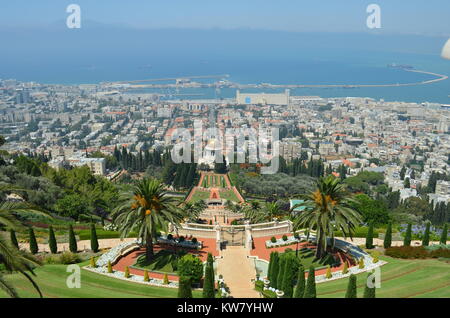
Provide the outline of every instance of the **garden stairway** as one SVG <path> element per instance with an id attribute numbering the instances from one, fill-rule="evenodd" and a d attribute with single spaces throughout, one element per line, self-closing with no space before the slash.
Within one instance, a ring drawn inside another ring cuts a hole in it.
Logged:
<path id="1" fill-rule="evenodd" d="M 252 259 L 248 258 L 249 254 L 247 249 L 242 246 L 228 246 L 223 250 L 221 252 L 221 258 L 217 260 L 217 276 L 222 275 L 225 283 L 229 288 L 231 296 L 235 298 L 260 298 L 260 294 L 254 288 L 254 283 L 252 280 L 256 279 L 256 273 L 253 261 Z"/>

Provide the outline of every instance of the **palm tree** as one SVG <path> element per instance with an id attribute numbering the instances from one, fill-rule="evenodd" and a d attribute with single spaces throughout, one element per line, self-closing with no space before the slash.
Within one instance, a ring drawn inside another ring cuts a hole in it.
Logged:
<path id="1" fill-rule="evenodd" d="M 169 196 L 163 183 L 157 179 L 149 178 L 145 178 L 135 183 L 131 190 L 121 193 L 120 199 L 123 203 L 116 208 L 112 213 L 113 221 L 118 227 L 122 238 L 126 236 L 133 230 L 138 230 L 138 236 L 145 244 L 147 261 L 151 261 L 154 255 L 153 246 L 153 240 L 156 236 L 157 229 L 166 230 L 169 222 L 176 227 L 183 221 L 184 215 L 182 210 L 178 207 L 179 201 L 174 197 Z"/>
<path id="2" fill-rule="evenodd" d="M 258 223 L 263 221 L 265 217 L 264 213 L 261 209 L 261 204 L 257 201 L 250 201 L 250 204 L 244 208 L 244 215 L 247 220 L 251 223 L 253 224 Z"/>
<path id="3" fill-rule="evenodd" d="M 280 208 L 280 207 L 276 201 L 272 201 L 274 202 L 267 202 L 265 206 L 266 212 L 266 218 L 270 221 L 274 218 L 280 216 L 281 216 L 282 212 Z"/>
<path id="4" fill-rule="evenodd" d="M 327 247 L 327 238 L 335 239 L 333 234 L 336 229 L 341 230 L 344 236 L 352 238 L 352 234 L 356 226 L 362 222 L 361 216 L 358 212 L 351 208 L 351 204 L 355 204 L 355 200 L 348 194 L 340 180 L 332 176 L 329 176 L 325 178 L 321 177 L 318 181 L 316 190 L 305 196 L 305 201 L 292 207 L 293 210 L 301 206 L 305 206 L 305 210 L 297 214 L 294 221 L 294 229 L 306 228 L 309 233 L 314 229 L 316 233 L 316 240 L 317 244 L 316 257 L 319 259 L 323 257 Z"/>
<path id="5" fill-rule="evenodd" d="M 207 207 L 206 203 L 202 200 L 196 202 L 195 203 L 187 202 L 184 203 L 182 208 L 184 213 L 190 222 L 198 219 L 203 211 L 207 208 Z"/>
<path id="6" fill-rule="evenodd" d="M 0 263 L 4 268 L 5 272 L 10 273 L 18 272 L 27 278 L 38 292 L 40 297 L 42 298 L 42 294 L 38 286 L 30 275 L 36 276 L 33 269 L 42 264 L 30 254 L 26 252 L 18 250 L 8 239 L 5 231 L 0 231 Z M 0 203 L 0 226 L 16 231 L 23 229 L 23 225 L 19 223 L 14 214 L 26 211 L 41 214 L 42 212 L 32 208 L 27 203 L 21 202 L 14 202 L 4 201 Z M 18 298 L 19 297 L 13 286 L 5 279 L 0 271 L 0 289 L 4 290 L 10 297 Z M 8 190 L 4 187 L 1 187 L 1 191 Z"/>

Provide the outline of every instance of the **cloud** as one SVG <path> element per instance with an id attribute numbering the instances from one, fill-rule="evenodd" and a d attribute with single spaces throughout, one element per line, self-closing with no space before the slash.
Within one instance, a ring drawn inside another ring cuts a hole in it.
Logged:
<path id="1" fill-rule="evenodd" d="M 450 38 L 446 43 L 442 51 L 442 57 L 448 59 L 450 59 Z"/>

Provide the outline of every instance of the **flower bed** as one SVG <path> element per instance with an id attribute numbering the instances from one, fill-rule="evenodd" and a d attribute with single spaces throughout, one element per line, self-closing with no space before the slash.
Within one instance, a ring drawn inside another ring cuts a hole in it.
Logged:
<path id="1" fill-rule="evenodd" d="M 273 238 L 270 240 L 268 240 L 265 242 L 266 248 L 270 248 L 286 246 L 306 241 L 306 236 L 300 236 L 297 238 L 296 238 L 293 236 L 286 237 L 285 235 L 286 240 L 282 239 L 284 238 L 276 239 L 273 243 Z"/>
<path id="2" fill-rule="evenodd" d="M 172 238 L 169 236 L 164 235 L 157 238 L 158 243 L 166 244 L 171 245 L 176 245 L 182 247 L 193 249 L 202 249 L 202 242 L 192 239 L 194 240 L 183 240 Z"/>

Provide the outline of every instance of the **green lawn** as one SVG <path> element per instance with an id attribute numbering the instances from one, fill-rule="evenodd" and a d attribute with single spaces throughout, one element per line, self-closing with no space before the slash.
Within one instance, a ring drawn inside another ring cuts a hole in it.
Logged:
<path id="1" fill-rule="evenodd" d="M 230 200 L 230 201 L 239 202 L 239 200 L 233 190 L 221 190 L 219 194 L 220 194 L 221 199 Z"/>
<path id="2" fill-rule="evenodd" d="M 177 289 L 148 286 L 142 284 L 125 281 L 108 277 L 81 269 L 81 288 L 77 289 L 69 289 L 66 285 L 66 279 L 71 274 L 66 272 L 67 265 L 46 265 L 36 270 L 37 276 L 35 280 L 41 289 L 45 297 L 50 298 L 138 298 L 172 298 L 177 297 Z M 6 275 L 7 280 L 13 284 L 21 297 L 25 298 L 38 297 L 38 295 L 26 278 L 18 274 Z M 193 292 L 194 297 L 201 297 L 201 294 L 198 290 Z M 0 290 L 0 299 L 7 296 L 4 292 Z"/>
<path id="3" fill-rule="evenodd" d="M 198 201 L 203 200 L 209 199 L 210 194 L 211 193 L 207 192 L 196 190 L 194 194 L 192 196 L 190 200 L 190 202 L 194 203 Z"/>
<path id="4" fill-rule="evenodd" d="M 409 260 L 397 259 L 383 256 L 379 258 L 389 263 L 381 267 L 381 288 L 376 290 L 377 298 L 443 297 L 450 298 L 450 264 L 435 259 L 419 260 Z M 335 298 L 344 298 L 348 280 L 347 278 L 316 285 L 318 297 Z M 364 273 L 358 275 L 358 297 L 363 296 L 364 284 L 368 274 Z"/>
<path id="5" fill-rule="evenodd" d="M 315 260 L 315 254 L 314 250 L 306 250 L 308 251 L 299 250 L 298 257 L 305 270 L 308 270 L 311 265 L 315 268 L 321 268 L 329 264 L 331 265 L 333 262 L 333 258 L 331 257 L 326 257 L 321 260 Z M 294 255 L 296 254 L 295 250 L 291 252 L 288 253 L 292 253 Z"/>

